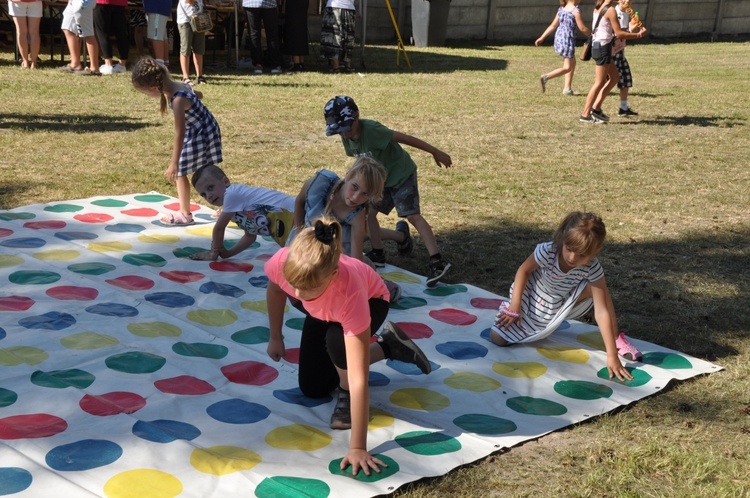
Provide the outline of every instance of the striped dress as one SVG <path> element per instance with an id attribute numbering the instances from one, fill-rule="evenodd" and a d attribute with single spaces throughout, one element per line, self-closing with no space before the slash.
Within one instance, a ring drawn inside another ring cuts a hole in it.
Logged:
<path id="1" fill-rule="evenodd" d="M 553 333 L 566 318 L 571 319 L 581 316 L 593 306 L 593 301 L 589 298 L 577 304 L 578 299 L 588 283 L 597 281 L 605 275 L 597 259 L 593 258 L 588 264 L 574 268 L 566 273 L 560 269 L 558 259 L 558 249 L 552 241 L 537 245 L 533 256 L 539 266 L 530 276 L 523 293 L 520 326 L 515 322 L 506 329 L 491 327 L 509 343 L 528 342 L 540 340 Z M 510 294 L 512 299 L 514 289 L 511 285 Z"/>
<path id="2" fill-rule="evenodd" d="M 174 93 L 169 103 L 171 109 L 172 101 L 177 97 L 182 97 L 190 100 L 191 106 L 186 112 L 186 130 L 181 155 L 179 160 L 177 176 L 186 176 L 193 173 L 204 166 L 217 164 L 222 162 L 222 145 L 220 128 L 215 118 L 199 99 L 196 94 L 188 91 L 181 90 Z"/>

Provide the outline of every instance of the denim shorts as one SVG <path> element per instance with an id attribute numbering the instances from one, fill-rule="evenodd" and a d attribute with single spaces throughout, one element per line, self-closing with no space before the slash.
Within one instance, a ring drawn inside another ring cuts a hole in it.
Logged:
<path id="1" fill-rule="evenodd" d="M 597 66 L 602 66 L 610 64 L 613 60 L 612 57 L 612 42 L 597 48 L 595 45 L 592 45 L 592 59 L 594 59 Z"/>
<path id="2" fill-rule="evenodd" d="M 403 183 L 396 187 L 384 187 L 382 199 L 377 203 L 372 203 L 377 211 L 387 215 L 395 208 L 399 217 L 406 217 L 410 215 L 421 213 L 419 203 L 419 195 L 417 181 L 417 176 L 416 171 Z"/>

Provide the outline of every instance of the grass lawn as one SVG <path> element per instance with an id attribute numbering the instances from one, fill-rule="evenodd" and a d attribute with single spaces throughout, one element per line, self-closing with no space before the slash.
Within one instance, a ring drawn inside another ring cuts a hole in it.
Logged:
<path id="1" fill-rule="evenodd" d="M 326 74 L 313 46 L 307 73 L 257 76 L 208 66 L 204 102 L 221 123 L 225 168 L 232 181 L 297 193 L 303 181 L 323 167 L 343 173 L 351 162 L 337 138 L 324 136 L 323 104 L 336 94 L 348 94 L 357 101 L 362 115 L 433 144 L 451 155 L 455 167 L 438 170 L 430 156 L 418 150 L 409 151 L 418 163 L 422 212 L 434 229 L 443 253 L 453 264 L 447 282 L 469 283 L 506 296 L 516 269 L 539 242 L 550 240 L 557 223 L 572 209 L 599 212 L 608 226 L 608 239 L 601 256 L 621 326 L 629 335 L 715 362 L 725 368 L 724 372 L 688 381 L 621 411 L 497 454 L 436 479 L 410 485 L 395 494 L 406 497 L 485 496 L 680 496 L 737 497 L 750 495 L 750 133 L 750 103 L 747 80 L 750 69 L 750 42 L 633 44 L 626 49 L 636 83 L 628 101 L 641 116 L 634 119 L 615 118 L 619 98 L 614 93 L 603 106 L 613 121 L 607 125 L 589 125 L 577 121 L 594 74 L 594 62 L 578 63 L 573 87 L 581 96 L 562 96 L 562 79 L 550 80 L 546 95 L 539 91 L 538 76 L 562 64 L 550 47 L 466 44 L 449 48 L 409 49 L 413 70 L 397 67 L 394 47 L 367 46 L 365 71 L 349 75 Z M 168 165 L 174 133 L 172 116 L 160 117 L 157 102 L 133 90 L 128 74 L 94 78 L 59 74 L 45 53 L 41 71 L 21 70 L 7 46 L 0 57 L 0 209 L 93 196 L 155 191 L 177 196 L 162 174 Z M 427 255 L 420 240 L 412 258 L 403 258 L 388 246 L 390 262 L 424 275 Z M 380 222 L 391 228 L 397 219 L 393 215 Z"/>

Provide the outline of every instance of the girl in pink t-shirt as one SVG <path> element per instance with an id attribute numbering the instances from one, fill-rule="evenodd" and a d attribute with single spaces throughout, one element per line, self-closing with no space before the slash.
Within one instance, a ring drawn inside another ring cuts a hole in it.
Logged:
<path id="1" fill-rule="evenodd" d="M 361 468 L 368 477 L 372 469 L 378 473 L 385 464 L 367 451 L 367 427 L 369 419 L 369 364 L 386 358 L 415 364 L 425 375 L 431 371 L 431 365 L 422 351 L 394 323 L 386 322 L 377 342 L 371 344 L 370 339 L 383 323 L 389 310 L 388 291 L 381 278 L 365 263 L 342 254 L 342 229 L 339 223 L 329 218 L 319 218 L 312 226 L 299 232 L 289 248 L 281 248 L 263 267 L 269 279 L 267 294 L 270 336 L 267 354 L 276 362 L 286 355 L 282 334 L 283 316 L 287 296 L 293 305 L 306 315 L 301 335 L 299 359 L 299 386 L 304 395 L 315 398 L 327 397 L 338 388 L 338 399 L 329 425 L 334 429 L 352 429 L 349 451 L 340 464 L 343 471 L 350 465 L 355 476 Z"/>

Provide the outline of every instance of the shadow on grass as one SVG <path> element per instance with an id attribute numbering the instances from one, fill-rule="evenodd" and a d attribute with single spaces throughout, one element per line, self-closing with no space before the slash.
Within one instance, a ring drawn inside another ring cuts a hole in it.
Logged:
<path id="1" fill-rule="evenodd" d="M 666 126 L 686 126 L 713 127 L 732 128 L 736 126 L 744 126 L 747 119 L 735 116 L 658 116 L 653 119 L 643 119 L 619 123 L 628 125 L 637 124 L 655 125 Z"/>
<path id="2" fill-rule="evenodd" d="M 92 114 L 90 115 L 48 114 L 0 113 L 0 129 L 8 129 L 32 131 L 43 131 L 77 133 L 132 131 L 156 125 L 126 116 Z"/>
<path id="3" fill-rule="evenodd" d="M 25 193 L 33 188 L 34 184 L 33 182 L 19 183 L 14 183 L 10 184 L 4 182 L 0 184 L 0 209 L 3 210 L 12 209 L 17 206 L 17 199 L 22 199 Z"/>
<path id="4" fill-rule="evenodd" d="M 742 230 L 691 233 L 681 238 L 646 242 L 606 243 L 600 257 L 614 302 L 620 327 L 632 336 L 711 361 L 738 354 L 732 341 L 747 336 L 750 329 L 750 311 L 745 303 L 750 301 L 750 227 Z M 453 265 L 443 281 L 450 283 L 464 283 L 473 285 L 506 297 L 518 266 L 531 254 L 538 243 L 551 240 L 552 232 L 528 226 L 509 224 L 500 220 L 487 220 L 470 228 L 437 235 L 441 252 Z M 413 257 L 405 257 L 395 254 L 395 247 L 387 245 L 388 262 L 422 275 L 426 274 L 427 253 L 422 243 L 415 238 L 416 245 Z M 593 315 L 588 314 L 583 320 L 594 324 Z"/>

